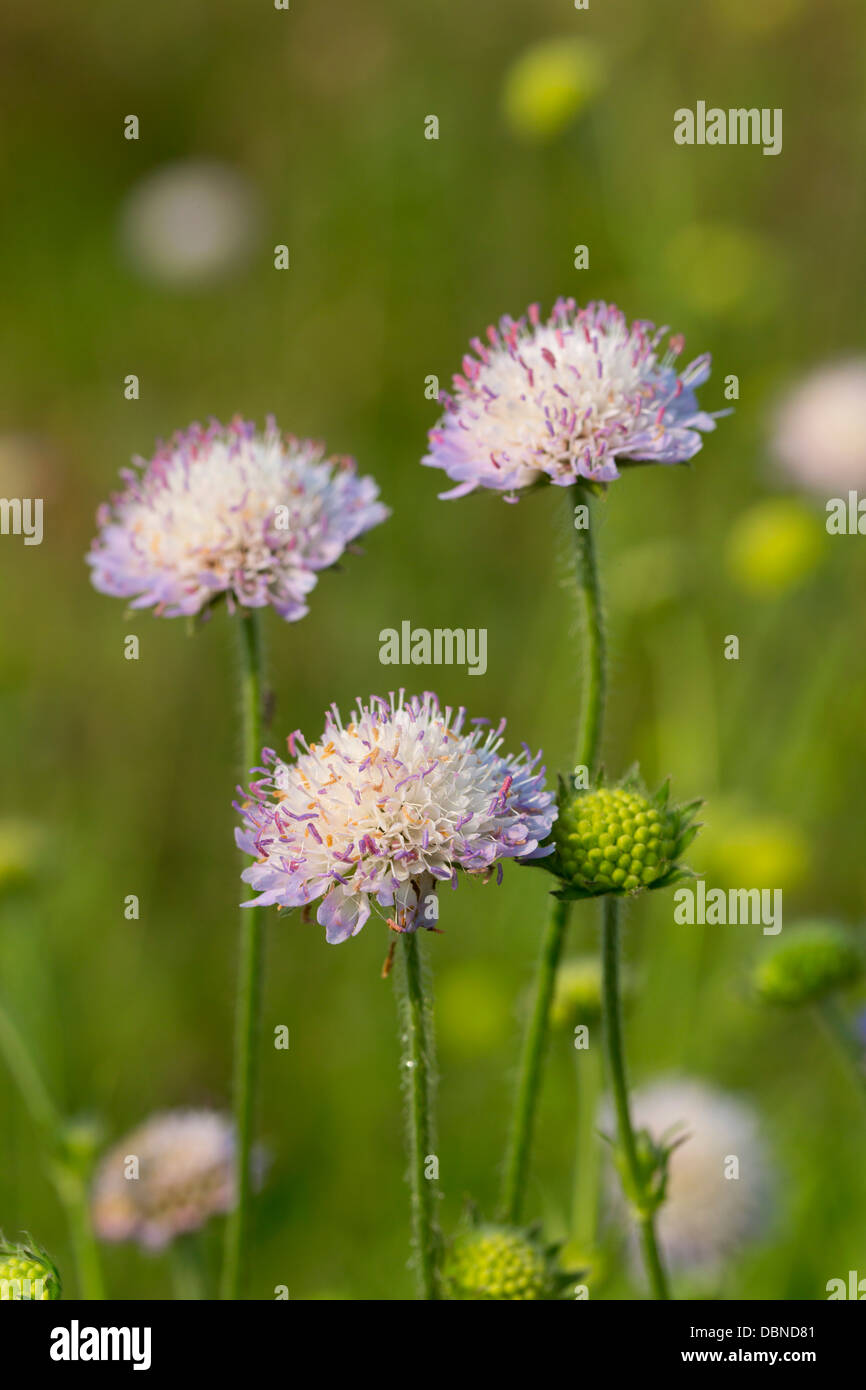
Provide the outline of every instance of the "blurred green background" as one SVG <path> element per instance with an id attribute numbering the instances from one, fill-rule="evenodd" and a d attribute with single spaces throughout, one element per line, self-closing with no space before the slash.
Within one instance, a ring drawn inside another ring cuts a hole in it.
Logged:
<path id="1" fill-rule="evenodd" d="M 490 495 L 439 503 L 445 476 L 418 466 L 437 407 L 423 395 L 429 373 L 446 386 L 473 333 L 533 300 L 604 298 L 686 334 L 686 359 L 710 349 L 715 367 L 701 404 L 722 409 L 724 376 L 738 375 L 741 399 L 689 469 L 632 470 L 607 494 L 601 537 L 609 616 L 611 692 L 604 761 L 616 774 L 637 758 L 650 785 L 670 773 L 680 797 L 706 796 L 705 832 L 690 856 L 715 884 L 782 886 L 786 921 L 811 913 L 860 924 L 866 887 L 862 806 L 866 751 L 866 555 L 857 537 L 825 537 L 822 499 L 799 501 L 793 560 L 775 565 L 772 533 L 743 519 L 760 500 L 787 493 L 766 446 L 776 394 L 812 365 L 862 349 L 863 10 L 851 2 L 635 0 L 577 11 L 565 0 L 342 4 L 296 0 L 285 14 L 264 1 L 93 2 L 84 9 L 50 4 L 4 12 L 1 48 L 4 312 L 0 321 L 0 494 L 46 498 L 44 544 L 0 537 L 0 984 L 65 1109 L 104 1117 L 107 1141 L 163 1106 L 227 1103 L 238 881 L 231 805 L 237 747 L 232 625 L 224 612 L 196 636 L 95 594 L 84 565 L 97 507 L 131 457 L 195 418 L 276 415 L 282 427 L 356 456 L 394 511 L 340 574 L 323 575 L 301 624 L 266 621 L 277 747 L 294 727 L 315 735 L 327 703 L 415 682 L 478 714 L 507 715 L 511 740 L 544 747 L 548 768 L 568 768 L 580 685 L 574 618 L 558 565 L 569 544 L 563 496 L 554 488 L 509 507 Z M 356 940 L 333 950 L 320 927 L 270 915 L 260 1130 L 273 1162 L 258 1208 L 253 1293 L 287 1284 L 292 1298 L 402 1298 L 411 1290 L 393 997 L 379 976 L 387 935 L 374 920 Z M 827 1279 L 866 1267 L 865 1112 L 854 1081 L 808 1018 L 767 1015 L 751 999 L 747 974 L 763 943 L 757 928 L 675 927 L 670 894 L 649 894 L 628 914 L 627 953 L 640 983 L 627 1038 L 635 1081 L 682 1070 L 752 1097 L 772 1138 L 780 1215 L 770 1237 L 732 1267 L 726 1291 L 743 1297 L 823 1298 Z M 510 867 L 502 889 L 467 883 L 444 900 L 443 935 L 424 942 L 437 974 L 443 1222 L 452 1228 L 468 1192 L 492 1210 L 528 985 L 546 908 L 541 876 Z M 131 198 L 149 176 L 180 161 L 217 161 L 245 181 L 242 246 L 204 280 L 160 273 L 158 252 L 130 248 Z M 0 1067 L 0 1227 L 34 1232 L 73 1281 L 67 1234 L 26 1111 Z M 571 1177 L 575 1085 L 569 1036 L 552 1042 L 527 1211 L 564 1232 Z M 401 623 L 489 629 L 488 674 L 380 668 L 378 632 Z M 676 147 L 672 112 L 696 103 L 784 108 L 784 149 Z M 121 1246 L 106 1252 L 111 1291 L 122 1298 L 166 1297 L 166 1262 Z M 595 914 L 582 906 L 571 927 L 574 950 L 594 949 Z M 266 1045 L 278 1023 L 291 1028 L 288 1054 Z M 139 634 L 141 660 L 123 660 L 125 634 Z M 740 636 L 740 661 L 722 659 L 726 634 Z M 638 1295 L 621 1270 L 604 1292 Z M 289 245 L 291 269 L 273 269 L 275 244 Z M 123 919 L 127 894 L 140 895 L 141 920 Z M 589 270 L 573 269 L 574 245 L 589 246 Z M 140 400 L 123 399 L 127 374 L 140 376 Z M 122 138 L 128 113 L 140 118 L 138 142 Z M 439 117 L 439 140 L 423 138 L 427 115 Z"/>

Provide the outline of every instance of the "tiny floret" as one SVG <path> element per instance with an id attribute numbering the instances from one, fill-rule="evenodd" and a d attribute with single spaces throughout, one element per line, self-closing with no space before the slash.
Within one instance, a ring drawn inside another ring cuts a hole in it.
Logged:
<path id="1" fill-rule="evenodd" d="M 685 463 L 702 447 L 702 433 L 715 428 L 715 416 L 699 408 L 695 391 L 710 375 L 710 356 L 705 353 L 680 370 L 677 365 L 684 339 L 641 319 L 630 323 L 616 306 L 597 301 L 579 309 L 573 299 L 560 298 L 547 321 L 541 321 L 538 304 L 517 320 L 507 316 L 486 331 L 486 342 L 475 337 L 454 380 L 453 395 L 444 396 L 444 414 L 429 436 L 431 449 L 422 462 L 443 470 L 457 485 L 442 497 L 458 497 L 482 487 L 504 493 L 506 501 L 516 501 L 520 492 L 542 481 L 565 487 L 580 480 L 602 485 L 618 479 L 620 467 L 638 463 Z"/>
<path id="2" fill-rule="evenodd" d="M 502 753 L 504 721 L 494 728 L 485 720 L 474 720 L 467 731 L 465 710 L 441 709 L 433 693 L 406 698 L 402 691 L 386 700 L 375 696 L 355 706 L 346 722 L 332 705 L 320 740 L 308 744 L 298 731 L 287 740 L 291 761 L 283 761 L 272 748 L 263 750 L 263 764 L 237 808 L 244 821 L 236 836 L 239 847 L 256 861 L 242 875 L 258 895 L 255 904 L 301 908 L 318 900 L 317 918 L 332 944 L 359 933 L 376 903 L 394 931 L 435 930 L 438 917 L 437 888 L 445 882 L 457 887 L 458 870 L 485 878 L 502 874 L 502 861 L 538 856 L 555 814 L 554 796 L 546 789 L 539 755 Z"/>
<path id="3" fill-rule="evenodd" d="M 214 421 L 206 428 L 196 424 L 159 447 L 153 458 L 121 473 L 125 489 L 100 508 L 97 518 L 100 530 L 88 556 L 93 584 L 100 592 L 129 599 L 131 608 L 152 607 L 158 616 L 198 615 L 224 596 L 231 607 L 260 608 L 271 605 L 282 618 L 293 622 L 308 613 L 307 599 L 320 571 L 334 565 L 353 540 L 388 517 L 372 477 L 358 477 L 353 459 L 325 457 L 323 446 L 281 434 L 271 419 L 262 434 L 252 424 L 236 418 L 228 427 Z"/>

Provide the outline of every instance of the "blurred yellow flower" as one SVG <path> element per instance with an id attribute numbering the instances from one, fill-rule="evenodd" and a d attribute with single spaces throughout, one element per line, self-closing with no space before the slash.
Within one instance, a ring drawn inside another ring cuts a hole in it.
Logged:
<path id="1" fill-rule="evenodd" d="M 803 504 L 793 498 L 771 498 L 752 506 L 736 520 L 728 537 L 726 551 L 727 566 L 732 579 L 746 592 L 762 596 L 781 594 L 799 584 L 813 572 L 821 559 L 825 534 L 821 521 Z"/>
<path id="2" fill-rule="evenodd" d="M 5 890 L 20 886 L 35 878 L 43 838 L 40 829 L 30 822 L 11 818 L 0 821 L 0 895 Z"/>
<path id="3" fill-rule="evenodd" d="M 535 43 L 515 60 L 505 77 L 502 98 L 503 112 L 507 123 L 515 135 L 530 140 L 548 140 L 562 132 L 591 101 L 603 85 L 606 77 L 605 65 L 597 47 L 581 39 L 557 38 Z"/>
<path id="4" fill-rule="evenodd" d="M 738 804 L 713 801 L 706 811 L 704 826 L 693 851 L 694 867 L 714 885 L 771 887 L 790 892 L 807 878 L 811 868 L 811 853 L 806 834 L 796 823 L 784 816 L 746 811 Z"/>
<path id="5" fill-rule="evenodd" d="M 779 297 L 784 281 L 784 265 L 777 247 L 764 238 L 736 225 L 718 222 L 689 223 L 674 234 L 665 249 L 665 263 L 671 289 L 690 309 L 706 315 L 721 316 L 734 312 L 748 319 L 759 318 L 773 308 Z"/>

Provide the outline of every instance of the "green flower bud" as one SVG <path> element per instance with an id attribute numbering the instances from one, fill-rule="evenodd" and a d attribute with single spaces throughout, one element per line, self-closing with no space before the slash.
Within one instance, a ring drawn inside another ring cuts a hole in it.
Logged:
<path id="1" fill-rule="evenodd" d="M 562 897 L 582 897 L 607 893 L 632 894 L 647 888 L 666 886 L 689 873 L 678 866 L 679 857 L 698 829 L 690 824 L 699 802 L 683 808 L 669 806 L 667 785 L 651 799 L 633 777 L 618 786 L 579 791 L 562 788 L 559 815 L 552 834 L 557 852 L 549 867 L 569 885 Z"/>
<path id="2" fill-rule="evenodd" d="M 590 1024 L 600 1019 L 602 1007 L 602 980 L 600 959 L 596 956 L 575 957 L 563 963 L 558 970 L 550 1013 L 551 1025 L 560 1028 L 570 1028 L 580 1024 Z"/>
<path id="3" fill-rule="evenodd" d="M 558 1298 L 564 1286 L 575 1276 L 563 1274 L 556 1262 L 556 1247 L 545 1247 L 539 1242 L 537 1230 L 483 1224 L 462 1230 L 452 1241 L 443 1270 L 444 1291 L 448 1300 L 493 1301 L 547 1300 Z"/>
<path id="4" fill-rule="evenodd" d="M 758 993 L 765 1002 L 786 1006 L 795 1006 L 815 1001 L 855 981 L 863 973 L 863 957 L 860 949 L 844 929 L 828 922 L 809 922 L 797 928 L 775 946 L 758 965 L 755 971 L 754 980 Z"/>
<path id="5" fill-rule="evenodd" d="M 600 1021 L 602 1014 L 602 970 L 600 956 L 586 955 L 565 960 L 558 970 L 550 1013 L 552 1027 L 569 1030 L 579 1025 L 590 1025 Z M 628 1006 L 634 995 L 634 976 L 626 965 L 621 965 L 620 988 L 623 1006 Z"/>
<path id="6" fill-rule="evenodd" d="M 47 1301 L 61 1299 L 62 1289 L 59 1273 L 47 1253 L 36 1245 L 10 1245 L 0 1235 L 0 1301 Z"/>

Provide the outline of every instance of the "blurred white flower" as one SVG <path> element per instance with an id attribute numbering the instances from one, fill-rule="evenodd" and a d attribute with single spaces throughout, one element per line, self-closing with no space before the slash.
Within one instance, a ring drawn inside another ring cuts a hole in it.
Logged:
<path id="1" fill-rule="evenodd" d="M 777 411 L 772 447 L 780 467 L 794 481 L 824 496 L 866 486 L 866 359 L 860 358 L 818 368 L 804 378 L 782 402 Z"/>
<path id="2" fill-rule="evenodd" d="M 635 1130 L 647 1129 L 656 1141 L 688 1136 L 670 1155 L 667 1199 L 656 1216 L 657 1231 L 666 1262 L 672 1271 L 712 1275 L 727 1256 L 761 1232 L 766 1214 L 769 1170 L 768 1156 L 757 1112 L 739 1099 L 694 1079 L 665 1078 L 632 1096 L 632 1120 Z M 600 1124 L 605 1133 L 612 1134 L 614 1123 L 611 1102 L 604 1102 Z M 614 1208 L 621 1212 L 623 1203 L 619 1181 L 611 1175 L 610 1189 Z M 633 1252 L 637 1263 L 638 1249 L 635 1241 Z"/>
<path id="3" fill-rule="evenodd" d="M 156 1114 L 126 1136 L 102 1161 L 95 1180 L 92 1205 L 95 1230 L 102 1239 L 110 1241 L 134 1240 L 145 1249 L 160 1251 L 179 1235 L 199 1229 L 213 1215 L 230 1211 L 235 1201 L 235 1152 L 234 1131 L 230 1121 L 214 1111 L 177 1110 Z"/>
<path id="4" fill-rule="evenodd" d="M 260 220 L 257 195 L 244 176 L 229 167 L 215 162 L 190 161 L 164 166 L 144 177 L 130 192 L 121 212 L 121 239 L 125 253 L 143 277 L 176 288 L 191 287 L 222 278 L 243 263 L 253 248 Z"/>

